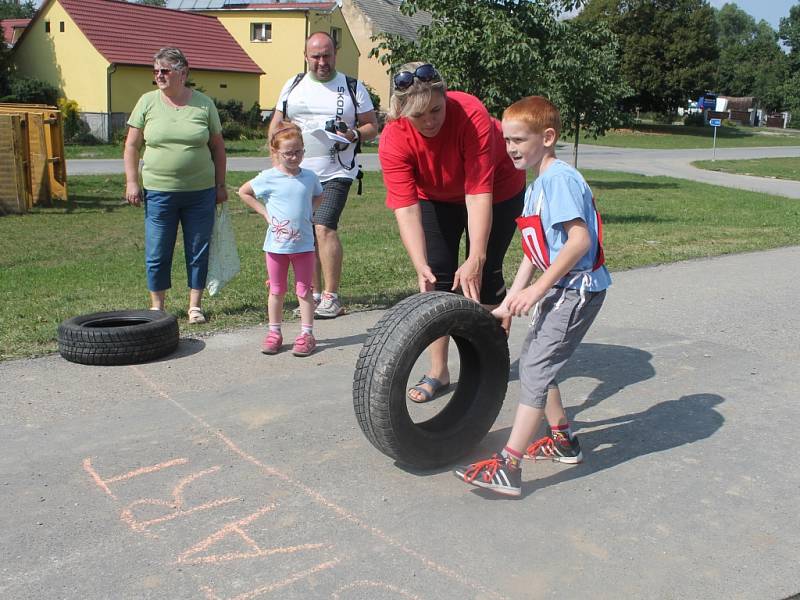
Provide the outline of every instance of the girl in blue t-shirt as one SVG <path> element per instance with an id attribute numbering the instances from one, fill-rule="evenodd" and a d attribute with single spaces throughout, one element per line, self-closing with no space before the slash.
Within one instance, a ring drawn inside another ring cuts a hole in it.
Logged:
<path id="1" fill-rule="evenodd" d="M 284 299 L 287 289 L 287 279 L 289 264 L 293 267 L 301 319 L 301 332 L 294 342 L 293 351 L 294 356 L 309 356 L 316 346 L 313 330 L 314 307 L 312 290 L 315 259 L 312 214 L 323 198 L 321 185 L 318 178 L 312 171 L 300 168 L 304 153 L 302 134 L 299 127 L 291 123 L 285 123 L 271 136 L 270 145 L 274 168 L 264 171 L 241 187 L 238 192 L 241 199 L 267 221 L 268 226 L 264 246 L 269 289 L 268 306 L 269 330 L 260 350 L 265 354 L 275 354 L 280 350 L 283 340 L 281 330 Z"/>

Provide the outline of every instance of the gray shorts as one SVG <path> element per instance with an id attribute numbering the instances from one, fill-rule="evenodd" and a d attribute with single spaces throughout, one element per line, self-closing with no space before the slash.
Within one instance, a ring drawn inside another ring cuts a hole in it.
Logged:
<path id="1" fill-rule="evenodd" d="M 555 379 L 559 371 L 574 352 L 596 317 L 603 303 L 606 292 L 586 292 L 584 305 L 580 306 L 580 293 L 572 289 L 554 288 L 543 298 L 537 322 L 530 330 L 523 344 L 519 361 L 521 392 L 520 403 L 535 408 L 544 408 L 546 401 L 548 388 L 556 385 Z M 566 294 L 561 306 L 554 310 L 556 304 L 564 293 Z"/>
<path id="2" fill-rule="evenodd" d="M 339 220 L 345 206 L 350 188 L 352 184 L 352 180 L 347 178 L 335 178 L 322 183 L 323 191 L 323 201 L 314 212 L 312 220 L 314 224 L 322 225 L 333 230 L 337 230 Z"/>

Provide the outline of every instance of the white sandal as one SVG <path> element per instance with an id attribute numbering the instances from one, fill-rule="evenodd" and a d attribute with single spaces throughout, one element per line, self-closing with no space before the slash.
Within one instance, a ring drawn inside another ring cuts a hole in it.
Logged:
<path id="1" fill-rule="evenodd" d="M 188 311 L 188 320 L 189 324 L 201 324 L 206 323 L 206 319 L 200 307 L 190 307 Z"/>

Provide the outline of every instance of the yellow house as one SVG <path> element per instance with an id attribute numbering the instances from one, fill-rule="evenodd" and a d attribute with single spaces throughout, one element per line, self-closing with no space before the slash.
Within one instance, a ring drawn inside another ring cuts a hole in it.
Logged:
<path id="1" fill-rule="evenodd" d="M 172 46 L 181 48 L 189 61 L 191 82 L 210 96 L 221 101 L 240 100 L 246 109 L 259 99 L 259 79 L 263 71 L 248 56 L 217 19 L 207 16 L 130 3 L 119 0 L 45 0 L 14 48 L 14 62 L 19 74 L 46 81 L 59 89 L 63 96 L 78 103 L 83 118 L 97 137 L 107 140 L 115 129 L 124 128 L 127 117 L 140 95 L 155 88 L 152 73 L 153 56 L 161 47 Z"/>
<path id="2" fill-rule="evenodd" d="M 318 31 L 328 32 L 337 42 L 337 70 L 355 77 L 359 76 L 359 50 L 337 2 L 319 1 L 295 2 L 291 1 L 249 2 L 238 0 L 168 0 L 167 7 L 216 17 L 250 57 L 265 72 L 260 81 L 259 101 L 262 108 L 273 109 L 282 87 L 289 78 L 306 70 L 304 58 L 304 44 L 307 36 Z"/>
<path id="3" fill-rule="evenodd" d="M 387 110 L 391 88 L 387 66 L 381 64 L 377 57 L 369 57 L 370 52 L 378 43 L 370 38 L 382 33 L 396 34 L 410 41 L 416 40 L 418 27 L 430 24 L 431 20 L 429 13 L 421 11 L 409 17 L 400 12 L 401 0 L 343 0 L 341 10 L 359 49 L 359 78 L 372 87 L 380 97 L 382 110 Z"/>

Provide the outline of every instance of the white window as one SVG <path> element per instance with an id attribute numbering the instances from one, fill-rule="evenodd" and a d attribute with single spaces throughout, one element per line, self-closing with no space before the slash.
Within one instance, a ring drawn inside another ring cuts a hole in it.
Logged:
<path id="1" fill-rule="evenodd" d="M 251 23 L 251 41 L 256 42 L 271 42 L 272 27 L 271 23 Z"/>
<path id="2" fill-rule="evenodd" d="M 337 49 L 341 48 L 342 36 L 342 29 L 337 27 L 331 27 L 330 34 L 334 42 L 336 50 Z"/>

